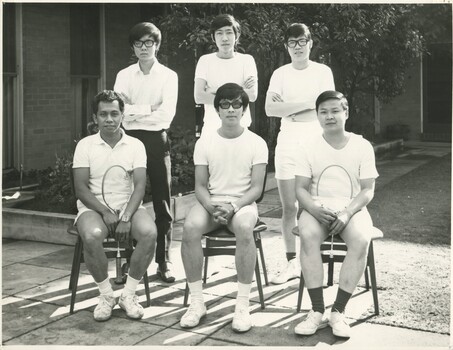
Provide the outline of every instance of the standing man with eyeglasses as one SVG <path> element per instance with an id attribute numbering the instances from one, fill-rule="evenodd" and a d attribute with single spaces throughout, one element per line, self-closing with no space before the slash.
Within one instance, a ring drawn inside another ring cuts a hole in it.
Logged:
<path id="1" fill-rule="evenodd" d="M 129 41 L 130 46 L 139 61 L 120 71 L 117 75 L 114 89 L 123 99 L 125 103 L 123 126 L 129 136 L 135 137 L 142 141 L 145 146 L 147 157 L 147 172 L 150 182 L 157 229 L 157 242 L 155 260 L 158 265 L 157 274 L 164 282 L 171 283 L 176 279 L 171 275 L 169 251 L 172 239 L 172 217 L 170 208 L 171 169 L 170 146 L 166 131 L 169 127 L 175 115 L 178 91 L 178 78 L 175 72 L 159 63 L 156 56 L 160 46 L 162 37 L 160 31 L 154 24 L 147 22 L 137 23 L 129 32 Z"/>
<path id="2" fill-rule="evenodd" d="M 213 132 L 206 134 L 197 141 L 194 152 L 195 174 L 195 194 L 198 201 L 191 209 L 187 216 L 184 224 L 181 253 L 191 297 L 191 303 L 187 311 L 180 320 L 181 327 L 186 328 L 196 327 L 207 312 L 202 293 L 202 275 L 203 253 L 201 241 L 203 235 L 225 224 L 235 235 L 237 240 L 235 260 L 237 272 L 238 290 L 232 327 L 235 332 L 247 332 L 252 326 L 249 310 L 249 297 L 256 260 L 256 249 L 253 232 L 258 216 L 256 201 L 262 192 L 268 155 L 267 143 L 260 137 L 241 125 L 241 121 L 248 106 L 249 98 L 243 87 L 234 83 L 227 83 L 217 89 L 213 103 L 221 122 L 221 127 Z"/>
<path id="3" fill-rule="evenodd" d="M 294 23 L 289 26 L 285 33 L 285 47 L 291 59 L 290 63 L 275 70 L 271 78 L 266 98 L 265 108 L 267 116 L 281 118 L 281 125 L 275 152 L 275 175 L 282 204 L 282 233 L 288 264 L 280 274 L 271 279 L 271 283 L 280 284 L 300 276 L 300 267 L 296 257 L 296 241 L 291 230 L 297 225 L 298 204 L 296 199 L 295 180 L 295 160 L 300 143 L 309 143 L 313 137 L 322 133 L 315 110 L 315 102 L 320 93 L 327 90 L 335 90 L 332 72 L 328 66 L 310 60 L 310 52 L 313 45 L 310 30 L 304 23 Z"/>

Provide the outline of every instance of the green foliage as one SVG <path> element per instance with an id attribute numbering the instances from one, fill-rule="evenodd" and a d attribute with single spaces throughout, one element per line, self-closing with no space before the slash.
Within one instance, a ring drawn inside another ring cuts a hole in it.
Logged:
<path id="1" fill-rule="evenodd" d="M 178 127 L 170 129 L 169 134 L 169 138 L 171 142 L 171 164 L 172 186 L 183 187 L 193 190 L 194 188 L 194 170 L 193 155 L 196 139 L 193 130 L 188 130 Z"/>
<path id="2" fill-rule="evenodd" d="M 68 153 L 61 155 L 55 154 L 56 159 L 53 167 L 40 172 L 38 175 L 39 189 L 36 195 L 37 199 L 46 200 L 49 205 L 61 205 L 67 207 L 75 208 L 76 200 L 71 185 L 70 173 L 72 170 L 73 155 Z"/>
<path id="3" fill-rule="evenodd" d="M 264 103 L 270 76 L 276 68 L 289 61 L 283 43 L 283 32 L 290 23 L 303 21 L 311 28 L 314 43 L 311 58 L 329 65 L 333 71 L 337 90 L 341 91 L 347 96 L 350 103 L 350 119 L 348 123 L 349 128 L 355 131 L 374 134 L 374 119 L 370 95 L 375 96 L 382 102 L 389 102 L 403 91 L 405 72 L 416 57 L 426 51 L 426 43 L 432 40 L 445 40 L 451 42 L 451 4 L 429 4 L 311 4 L 211 3 L 185 4 L 170 4 L 168 14 L 159 19 L 159 24 L 164 33 L 165 44 L 163 48 L 166 55 L 188 60 L 198 59 L 201 55 L 217 50 L 209 35 L 209 26 L 214 16 L 220 13 L 232 13 L 240 23 L 243 30 L 237 50 L 253 55 L 257 64 L 259 80 L 259 94 L 255 104 L 257 119 L 256 131 L 268 141 L 269 146 L 274 145 L 279 126 L 279 118 L 265 118 Z"/>

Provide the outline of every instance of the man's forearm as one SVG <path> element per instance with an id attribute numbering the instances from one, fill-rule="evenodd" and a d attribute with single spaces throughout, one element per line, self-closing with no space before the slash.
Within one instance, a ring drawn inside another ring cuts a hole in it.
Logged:
<path id="1" fill-rule="evenodd" d="M 266 106 L 266 114 L 269 116 L 274 116 L 283 118 L 293 114 L 301 113 L 307 110 L 314 109 L 313 103 L 295 102 L 269 102 Z"/>
<path id="2" fill-rule="evenodd" d="M 374 190 L 372 189 L 365 189 L 361 191 L 360 191 L 358 195 L 351 201 L 351 203 L 347 206 L 346 211 L 352 216 L 359 211 L 369 204 L 374 196 Z"/>

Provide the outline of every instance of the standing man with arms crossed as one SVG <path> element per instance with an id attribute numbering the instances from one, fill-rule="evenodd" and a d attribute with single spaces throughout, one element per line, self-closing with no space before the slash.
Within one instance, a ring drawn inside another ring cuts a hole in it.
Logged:
<path id="1" fill-rule="evenodd" d="M 178 78 L 176 73 L 158 62 L 156 55 L 159 49 L 162 39 L 160 30 L 153 24 L 148 22 L 142 22 L 134 26 L 129 32 L 129 43 L 137 58 L 138 62 L 120 71 L 117 75 L 114 89 L 125 100 L 125 108 L 123 126 L 129 135 L 142 141 L 145 146 L 147 155 L 147 171 L 151 186 L 151 191 L 158 235 L 155 260 L 158 265 L 157 274 L 164 282 L 171 283 L 175 280 L 170 271 L 170 258 L 169 253 L 172 237 L 172 217 L 170 208 L 171 182 L 171 169 L 170 146 L 166 131 L 169 127 L 175 115 L 178 91 Z"/>
<path id="2" fill-rule="evenodd" d="M 301 242 L 300 255 L 301 265 L 305 282 L 312 304 L 312 308 L 305 320 L 295 326 L 295 334 L 310 335 L 329 324 L 332 328 L 333 334 L 340 337 L 350 337 L 350 327 L 345 319 L 344 310 L 366 267 L 368 248 L 370 243 L 373 224 L 366 206 L 374 197 L 375 180 L 378 176 L 375 164 L 374 150 L 371 144 L 360 135 L 345 131 L 345 124 L 348 117 L 348 102 L 342 93 L 335 91 L 324 91 L 316 101 L 316 109 L 323 134 L 318 136 L 309 144 L 304 145 L 300 153 L 296 169 L 296 185 L 297 197 L 304 209 L 299 220 L 299 231 Z M 324 317 L 323 282 L 323 267 L 320 249 L 321 243 L 329 236 L 339 234 L 347 246 L 347 253 L 341 268 L 339 280 L 339 289 L 328 320 Z"/>
<path id="3" fill-rule="evenodd" d="M 256 259 L 256 249 L 253 232 L 258 216 L 256 201 L 262 192 L 268 155 L 267 145 L 262 138 L 242 126 L 240 122 L 248 105 L 248 97 L 243 88 L 236 83 L 228 83 L 218 88 L 214 101 L 214 105 L 221 120 L 221 126 L 216 132 L 205 135 L 197 141 L 194 152 L 195 174 L 195 193 L 198 201 L 191 209 L 186 218 L 184 225 L 181 253 L 191 296 L 191 304 L 179 322 L 182 328 L 191 328 L 197 326 L 206 313 L 202 290 L 202 275 L 203 253 L 201 243 L 202 235 L 224 224 L 235 234 L 237 242 L 235 258 L 238 282 L 238 292 L 232 327 L 235 332 L 247 332 L 252 326 L 249 310 L 249 297 Z"/>
<path id="4" fill-rule="evenodd" d="M 83 243 L 85 264 L 100 290 L 100 300 L 94 311 L 94 320 L 105 321 L 111 317 L 112 310 L 116 303 L 108 275 L 108 261 L 103 250 L 103 240 L 110 235 L 121 241 L 128 241 L 130 234 L 138 242 L 132 255 L 128 277 L 119 302 L 120 307 L 125 310 L 128 317 L 135 319 L 141 318 L 144 313 L 135 293 L 138 284 L 148 267 L 153 257 L 156 239 L 156 227 L 151 217 L 141 204 L 145 192 L 146 182 L 146 153 L 143 144 L 138 140 L 127 135 L 120 127 L 123 117 L 124 103 L 114 91 L 103 91 L 93 99 L 93 119 L 99 130 L 98 133 L 84 138 L 78 142 L 74 155 L 73 163 L 74 185 L 76 194 L 78 211 L 76 224 Z M 119 216 L 111 211 L 103 200 L 102 191 L 102 183 L 105 172 L 113 165 L 120 165 L 133 175 L 133 193 L 129 194 L 129 188 L 123 188 L 124 183 L 106 182 L 106 190 L 114 193 L 109 196 L 109 205 L 120 210 Z"/>
<path id="5" fill-rule="evenodd" d="M 267 93 L 265 106 L 267 115 L 281 118 L 281 125 L 275 152 L 275 162 L 276 176 L 282 207 L 282 232 L 288 265 L 281 273 L 272 279 L 270 283 L 279 284 L 300 276 L 300 268 L 296 258 L 296 240 L 291 230 L 297 225 L 298 204 L 295 193 L 295 159 L 300 143 L 309 143 L 313 136 L 321 134 L 321 129 L 317 120 L 315 109 L 315 101 L 318 95 L 324 91 L 334 89 L 334 82 L 331 69 L 325 65 L 309 60 L 310 53 L 313 43 L 309 29 L 304 23 L 294 23 L 289 26 L 285 33 L 285 46 L 291 58 L 291 63 L 278 68 L 272 75 Z"/>

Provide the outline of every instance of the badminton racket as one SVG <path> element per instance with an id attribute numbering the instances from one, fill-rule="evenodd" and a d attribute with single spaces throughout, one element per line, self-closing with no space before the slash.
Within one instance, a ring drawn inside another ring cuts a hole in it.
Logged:
<path id="1" fill-rule="evenodd" d="M 353 185 L 351 177 L 345 168 L 339 165 L 330 165 L 321 172 L 316 185 L 316 200 L 324 207 L 334 212 L 336 215 L 346 208 L 353 196 Z M 333 260 L 333 249 L 334 235 L 331 233 L 331 246 L 329 258 Z"/>
<path id="2" fill-rule="evenodd" d="M 121 212 L 122 208 L 129 198 L 133 190 L 132 175 L 132 171 L 127 171 L 122 165 L 113 165 L 106 170 L 102 179 L 102 197 L 104 202 L 111 212 L 119 216 Z M 120 243 L 117 239 L 116 269 L 116 277 L 114 281 L 117 284 L 121 284 L 125 283 L 125 278 L 124 280 L 121 264 L 121 260 Z"/>

